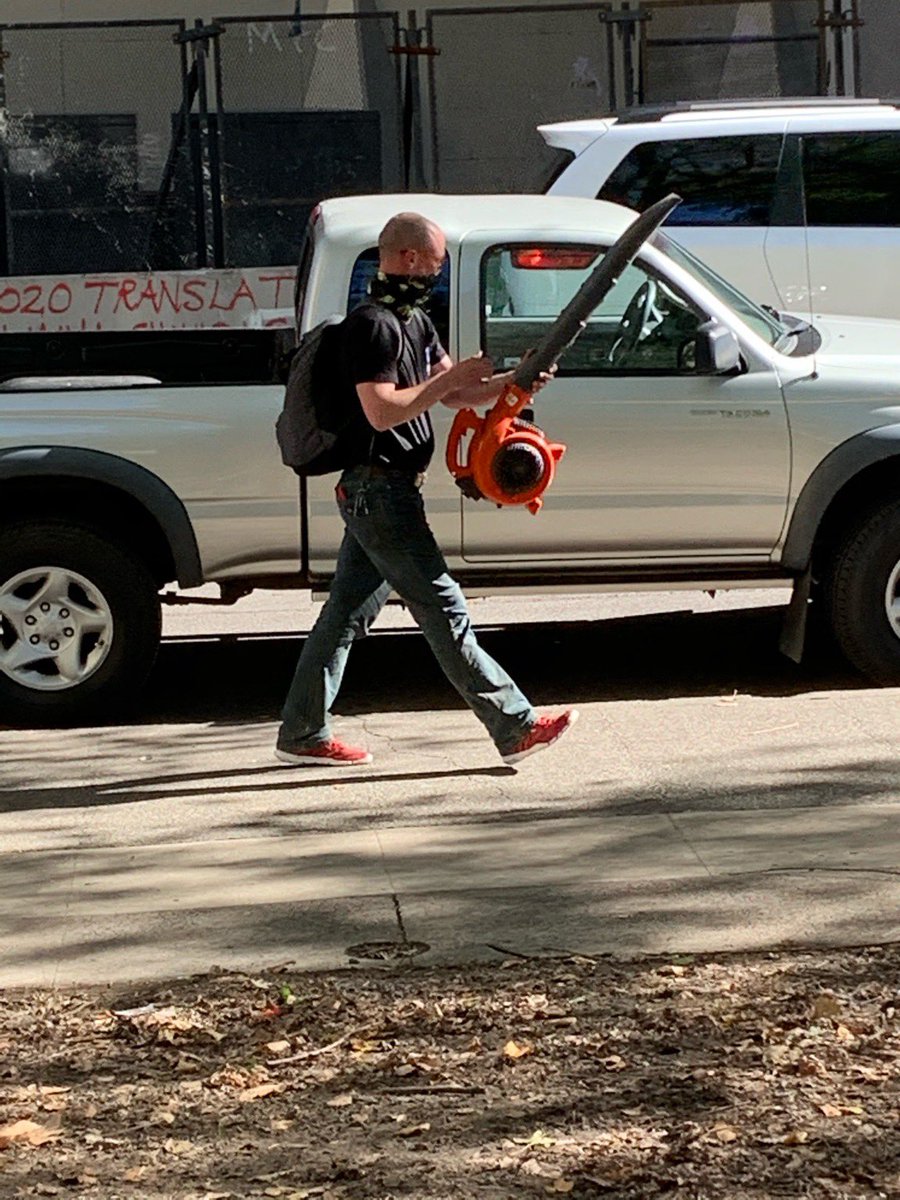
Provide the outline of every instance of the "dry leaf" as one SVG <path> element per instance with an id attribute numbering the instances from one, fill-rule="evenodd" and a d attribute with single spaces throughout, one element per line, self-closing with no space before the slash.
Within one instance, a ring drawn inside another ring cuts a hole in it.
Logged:
<path id="1" fill-rule="evenodd" d="M 42 1125 L 30 1120 L 22 1119 L 0 1128 L 0 1150 L 4 1149 L 15 1142 L 19 1142 L 33 1146 L 37 1146 L 60 1136 L 61 1131 L 51 1123 Z"/>
<path id="2" fill-rule="evenodd" d="M 399 1136 L 404 1137 L 410 1137 L 420 1133 L 424 1133 L 429 1131 L 431 1127 L 430 1122 L 424 1122 L 416 1125 L 402 1128 L 397 1131 Z"/>
<path id="3" fill-rule="evenodd" d="M 145 1016 L 156 1011 L 157 1007 L 155 1003 L 150 1003 L 142 1006 L 129 1009 L 115 1010 L 111 1010 L 111 1015 L 120 1018 L 127 1019 Z"/>
<path id="4" fill-rule="evenodd" d="M 527 1158 L 519 1164 L 518 1169 L 521 1173 L 528 1175 L 550 1177 L 555 1168 L 550 1167 L 543 1164 L 536 1158 Z"/>
<path id="5" fill-rule="evenodd" d="M 834 1017 L 840 1014 L 841 1010 L 841 1005 L 835 997 L 827 994 L 823 994 L 816 998 L 813 1005 L 813 1016 L 817 1019 L 825 1017 Z"/>
<path id="6" fill-rule="evenodd" d="M 574 1182 L 560 1177 L 548 1185 L 547 1192 L 553 1194 L 566 1194 L 571 1193 L 574 1189 Z"/>
<path id="7" fill-rule="evenodd" d="M 863 1115 L 864 1111 L 863 1106 L 856 1104 L 833 1104 L 828 1102 L 818 1105 L 821 1112 L 827 1117 L 831 1118 L 846 1115 Z"/>
<path id="8" fill-rule="evenodd" d="M 287 1083 L 271 1082 L 265 1082 L 239 1092 L 238 1099 L 240 1102 L 244 1103 L 256 1100 L 272 1094 L 283 1092 L 287 1087 Z"/>
<path id="9" fill-rule="evenodd" d="M 543 1132 L 541 1129 L 537 1129 L 527 1138 L 515 1138 L 511 1139 L 515 1144 L 522 1145 L 529 1148 L 534 1147 L 551 1147 L 556 1144 L 554 1139 Z"/>
<path id="10" fill-rule="evenodd" d="M 729 1143 L 735 1141 L 739 1136 L 737 1131 L 734 1127 L 720 1122 L 713 1127 L 713 1132 L 718 1140 L 724 1143 Z"/>
<path id="11" fill-rule="evenodd" d="M 39 1124 L 35 1121 L 16 1121 L 0 1128 L 0 1150 L 4 1150 L 15 1141 L 23 1142 L 27 1146 L 42 1146 L 44 1142 L 59 1138 L 61 1133 L 60 1124 L 60 1118 L 58 1112 L 54 1112 L 44 1124 Z"/>
<path id="12" fill-rule="evenodd" d="M 535 1051 L 533 1044 L 526 1042 L 518 1043 L 511 1039 L 505 1045 L 503 1049 L 503 1055 L 509 1059 L 515 1060 L 531 1054 Z"/>
<path id="13" fill-rule="evenodd" d="M 147 1165 L 142 1165 L 130 1168 L 125 1171 L 122 1178 L 127 1182 L 139 1182 L 144 1179 L 150 1169 Z"/>
<path id="14" fill-rule="evenodd" d="M 193 1144 L 190 1140 L 168 1138 L 163 1144 L 163 1149 L 168 1153 L 176 1155 L 188 1152 L 193 1148 Z"/>
<path id="15" fill-rule="evenodd" d="M 17 1096 L 19 1099 L 30 1098 L 36 1096 L 40 1098 L 59 1095 L 68 1093 L 72 1090 L 70 1086 L 61 1086 L 34 1084 L 30 1084 L 25 1087 L 18 1089 Z"/>
<path id="16" fill-rule="evenodd" d="M 806 1130 L 791 1130 L 782 1140 L 784 1145 L 800 1145 L 804 1143 L 808 1140 L 808 1133 Z"/>
<path id="17" fill-rule="evenodd" d="M 291 1043 L 287 1040 L 278 1040 L 266 1043 L 266 1047 L 272 1054 L 280 1054 L 290 1049 Z"/>
<path id="18" fill-rule="evenodd" d="M 381 1042 L 377 1040 L 367 1039 L 352 1039 L 350 1045 L 353 1052 L 360 1054 L 368 1054 L 376 1052 L 381 1049 Z"/>
<path id="19" fill-rule="evenodd" d="M 326 1106 L 337 1108 L 349 1106 L 354 1102 L 354 1097 L 352 1093 L 345 1093 L 337 1095 L 326 1101 Z"/>

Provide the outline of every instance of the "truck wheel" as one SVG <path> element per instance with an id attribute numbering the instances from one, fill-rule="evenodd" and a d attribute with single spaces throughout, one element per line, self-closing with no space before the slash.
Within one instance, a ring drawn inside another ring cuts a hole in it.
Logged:
<path id="1" fill-rule="evenodd" d="M 892 501 L 869 513 L 847 531 L 834 556 L 823 589 L 829 623 L 842 653 L 855 667 L 876 683 L 890 685 L 900 684 L 900 501 Z"/>
<path id="2" fill-rule="evenodd" d="M 162 628 L 157 585 L 144 563 L 125 548 L 95 530 L 57 521 L 7 526 L 0 535 L 0 714 L 15 725 L 83 723 L 128 700 L 143 685 L 153 664 Z"/>

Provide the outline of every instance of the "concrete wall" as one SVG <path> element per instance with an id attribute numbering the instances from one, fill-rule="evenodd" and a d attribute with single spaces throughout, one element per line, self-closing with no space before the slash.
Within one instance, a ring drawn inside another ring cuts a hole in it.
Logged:
<path id="1" fill-rule="evenodd" d="M 860 15 L 866 23 L 860 34 L 860 94 L 865 96 L 900 97 L 900 3 L 896 0 L 859 0 Z"/>

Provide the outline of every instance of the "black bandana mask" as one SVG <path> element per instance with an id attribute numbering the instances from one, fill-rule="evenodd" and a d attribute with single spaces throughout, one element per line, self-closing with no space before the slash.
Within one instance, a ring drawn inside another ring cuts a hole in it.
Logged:
<path id="1" fill-rule="evenodd" d="M 369 283 L 368 293 L 372 301 L 386 307 L 402 320 L 409 320 L 414 310 L 426 306 L 440 278 L 440 273 L 432 275 L 411 275 L 387 274 L 379 270 Z"/>

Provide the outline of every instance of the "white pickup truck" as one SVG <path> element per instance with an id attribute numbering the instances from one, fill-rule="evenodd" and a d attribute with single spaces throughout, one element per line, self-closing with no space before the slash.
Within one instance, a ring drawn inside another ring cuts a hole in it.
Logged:
<path id="1" fill-rule="evenodd" d="M 634 220 L 634 211 L 601 201 L 545 196 L 386 195 L 328 200 L 318 207 L 302 240 L 299 269 L 185 275 L 7 280 L 0 301 L 0 699 L 5 720 L 16 722 L 86 721 L 138 691 L 151 667 L 160 637 L 160 590 L 217 583 L 226 602 L 260 586 L 326 589 L 342 533 L 329 476 L 302 482 L 281 463 L 273 432 L 283 393 L 278 364 L 292 340 L 295 304 L 301 331 L 360 302 L 376 262 L 376 237 L 389 215 L 412 208 L 436 220 L 447 233 L 448 258 L 431 313 L 455 358 L 482 349 L 500 369 L 514 365 L 541 337 L 599 259 Z M 659 231 L 651 236 L 597 308 L 538 401 L 540 425 L 568 447 L 539 515 L 466 498 L 437 457 L 426 484 L 429 514 L 452 569 L 471 593 L 740 587 L 795 582 L 782 646 L 796 658 L 802 646 L 808 599 L 821 606 L 846 656 L 875 682 L 900 683 L 900 326 L 894 322 L 830 316 L 814 324 L 758 307 Z M 454 414 L 435 412 L 439 446 Z"/>

